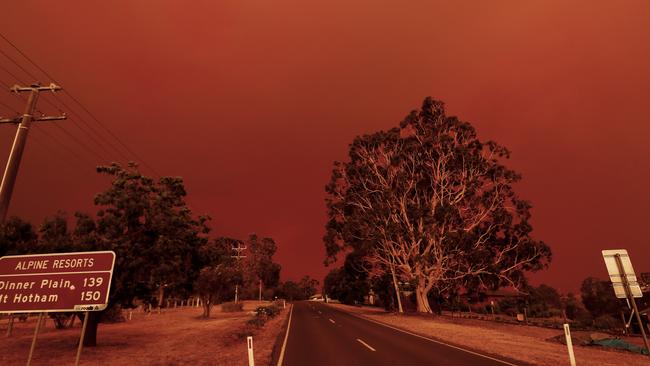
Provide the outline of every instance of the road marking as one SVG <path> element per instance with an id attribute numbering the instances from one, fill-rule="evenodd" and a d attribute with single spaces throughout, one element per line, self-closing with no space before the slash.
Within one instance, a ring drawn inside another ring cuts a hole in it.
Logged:
<path id="1" fill-rule="evenodd" d="M 376 352 L 376 350 L 372 347 L 362 340 L 358 338 L 356 340 L 369 349 L 374 352 Z"/>
<path id="2" fill-rule="evenodd" d="M 472 354 L 495 361 L 510 366 L 520 366 L 515 364 L 495 358 L 479 353 L 466 349 L 443 342 L 414 333 L 405 330 L 364 317 L 355 314 L 347 313 L 358 318 L 366 320 L 392 329 L 403 333 L 407 334 L 439 344 Z M 361 342 L 358 338 L 357 340 Z"/>
<path id="3" fill-rule="evenodd" d="M 278 361 L 277 366 L 282 366 L 285 351 L 288 338 L 290 329 L 291 321 L 292 316 L 293 304 L 291 306 L 287 328 L 285 336 L 281 350 Z"/>
<path id="4" fill-rule="evenodd" d="M 333 319 L 329 318 L 329 321 L 334 324 L 335 324 L 335 321 Z"/>

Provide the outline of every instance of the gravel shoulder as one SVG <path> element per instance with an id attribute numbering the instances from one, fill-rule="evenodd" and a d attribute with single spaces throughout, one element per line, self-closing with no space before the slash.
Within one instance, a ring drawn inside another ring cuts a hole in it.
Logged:
<path id="1" fill-rule="evenodd" d="M 441 341 L 494 355 L 498 355 L 536 365 L 563 365 L 569 363 L 568 351 L 565 345 L 550 340 L 548 339 L 565 334 L 560 330 L 529 326 L 508 324 L 479 320 L 417 315 L 399 315 L 392 313 L 387 313 L 382 309 L 367 307 L 360 307 L 337 304 L 327 304 L 329 305 L 363 317 Z M 617 350 L 606 350 L 598 347 L 574 345 L 576 361 L 578 365 L 619 366 L 633 366 L 650 365 L 650 357 Z"/>
<path id="2" fill-rule="evenodd" d="M 167 310 L 160 314 L 155 312 L 149 315 L 135 311 L 131 321 L 99 325 L 97 347 L 83 348 L 80 365 L 235 365 L 248 365 L 246 339 L 242 334 L 248 320 L 253 316 L 249 313 L 260 303 L 256 302 L 246 302 L 244 312 L 232 313 L 222 313 L 218 306 L 213 308 L 213 313 L 209 319 L 201 319 L 201 308 L 187 307 Z M 70 329 L 56 330 L 50 318 L 38 337 L 32 365 L 73 365 L 76 353 L 76 349 L 82 326 L 79 321 Z M 0 365 L 25 365 L 37 317 L 31 317 L 27 322 L 16 322 L 14 334 L 0 342 Z M 253 334 L 256 365 L 268 365 L 271 361 L 273 349 L 288 314 L 288 308 L 263 326 Z M 4 337 L 8 321 L 4 320 L 0 324 L 0 334 Z"/>

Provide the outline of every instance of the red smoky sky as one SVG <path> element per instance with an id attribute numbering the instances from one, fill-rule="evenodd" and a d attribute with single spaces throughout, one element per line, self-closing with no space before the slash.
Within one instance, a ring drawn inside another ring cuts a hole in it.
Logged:
<path id="1" fill-rule="evenodd" d="M 475 124 L 481 139 L 494 139 L 513 151 L 509 165 L 524 174 L 517 191 L 533 204 L 534 235 L 552 246 L 554 259 L 549 270 L 532 276 L 534 283 L 547 283 L 564 291 L 575 290 L 586 276 L 607 277 L 600 250 L 627 247 L 638 272 L 649 271 L 648 230 L 650 131 L 648 112 L 650 93 L 650 4 L 646 1 L 357 1 L 249 0 L 225 1 L 25 1 L 5 1 L 0 8 L 0 31 L 53 76 L 125 144 L 159 174 L 184 177 L 192 211 L 212 215 L 213 234 L 242 238 L 252 232 L 276 238 L 283 279 L 297 279 L 306 273 L 320 279 L 325 275 L 323 237 L 325 220 L 324 189 L 334 161 L 346 158 L 348 145 L 356 135 L 391 128 L 428 96 L 445 101 L 449 112 Z M 90 139 L 81 120 L 39 124 L 32 130 L 9 212 L 37 223 L 58 210 L 95 212 L 92 197 L 108 184 L 94 172 L 94 164 L 123 159 L 110 148 Z M 34 80 L 4 56 L 0 55 L 0 81 L 10 85 Z M 0 49 L 44 83 L 51 82 L 1 39 Z M 0 155 L 3 167 L 16 127 L 0 124 Z M 22 111 L 23 101 L 0 92 L 0 116 Z M 119 148 L 119 144 L 87 115 L 84 121 L 98 129 L 104 140 Z M 38 108 L 49 115 L 59 112 L 46 103 L 44 95 Z M 69 98 L 62 96 L 67 105 L 79 110 Z"/>

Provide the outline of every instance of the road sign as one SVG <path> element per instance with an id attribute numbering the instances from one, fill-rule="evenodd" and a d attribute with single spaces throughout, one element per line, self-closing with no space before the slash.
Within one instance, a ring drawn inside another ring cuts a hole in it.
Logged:
<path id="1" fill-rule="evenodd" d="M 6 256 L 0 258 L 0 313 L 31 312 L 44 312 L 97 311 L 104 310 L 107 305 L 115 258 L 115 253 L 111 251 L 98 251 L 94 252 L 59 253 L 30 255 Z"/>
<path id="2" fill-rule="evenodd" d="M 628 305 L 632 305 L 633 314 L 635 314 L 640 328 L 646 350 L 650 353 L 650 344 L 645 333 L 645 331 L 635 299 L 637 297 L 643 297 L 643 294 L 638 283 L 628 254 L 625 249 L 619 249 L 615 250 L 603 250 L 602 252 L 617 298 L 626 298 Z"/>
<path id="3" fill-rule="evenodd" d="M 643 295 L 626 249 L 617 249 L 615 250 L 603 250 L 602 253 L 615 293 L 617 298 L 627 298 L 623 278 L 623 272 L 624 273 L 628 283 L 631 294 L 633 297 L 638 298 L 643 297 Z M 622 268 L 619 268 L 616 258 L 619 254 Z"/>

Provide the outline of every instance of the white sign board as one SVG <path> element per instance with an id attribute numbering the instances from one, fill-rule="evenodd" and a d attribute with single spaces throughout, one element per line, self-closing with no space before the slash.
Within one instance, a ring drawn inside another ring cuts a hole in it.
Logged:
<path id="1" fill-rule="evenodd" d="M 632 296 L 636 298 L 644 297 L 637 280 L 629 255 L 625 249 L 617 249 L 615 250 L 603 250 L 602 252 L 605 263 L 617 298 L 626 298 L 626 295 L 623 280 L 623 274 L 620 270 L 616 260 L 616 255 L 620 256 L 623 271 L 628 282 Z"/>

